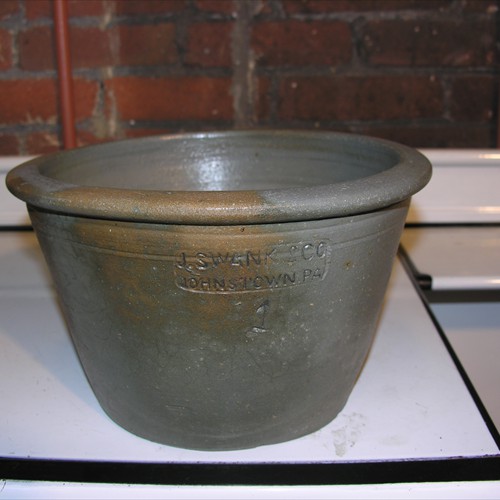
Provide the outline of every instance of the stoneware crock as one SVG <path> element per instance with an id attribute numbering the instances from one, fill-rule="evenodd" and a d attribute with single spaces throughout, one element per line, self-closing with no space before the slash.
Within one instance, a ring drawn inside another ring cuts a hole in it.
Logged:
<path id="1" fill-rule="evenodd" d="M 61 306 L 85 373 L 101 406 L 114 421 L 138 436 L 174 446 L 206 450 L 229 450 L 282 442 L 316 431 L 334 418 L 343 407 L 360 372 L 370 347 L 411 196 L 427 183 L 431 174 L 430 164 L 418 151 L 387 141 L 347 134 L 294 131 L 230 131 L 164 136 L 109 143 L 39 157 L 11 170 L 6 181 L 11 192 L 27 203 L 32 223 L 55 282 Z"/>

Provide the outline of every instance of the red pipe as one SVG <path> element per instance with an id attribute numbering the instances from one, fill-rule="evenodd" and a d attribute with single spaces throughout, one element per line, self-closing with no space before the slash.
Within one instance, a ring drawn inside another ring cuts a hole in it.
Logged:
<path id="1" fill-rule="evenodd" d="M 500 84 L 497 91 L 497 139 L 496 146 L 499 150 L 500 148 Z"/>
<path id="2" fill-rule="evenodd" d="M 54 21 L 56 48 L 59 79 L 59 98 L 61 113 L 63 140 L 64 149 L 70 149 L 76 147 L 75 121 L 73 83 L 72 74 L 70 53 L 68 19 L 67 4 L 67 0 L 54 0 Z"/>

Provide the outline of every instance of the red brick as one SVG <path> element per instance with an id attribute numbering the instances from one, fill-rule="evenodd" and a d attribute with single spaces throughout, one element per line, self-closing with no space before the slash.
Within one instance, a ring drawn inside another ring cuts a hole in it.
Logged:
<path id="1" fill-rule="evenodd" d="M 196 0 L 196 7 L 201 11 L 217 13 L 224 14 L 233 14 L 235 10 L 233 0 Z"/>
<path id="2" fill-rule="evenodd" d="M 0 133 L 0 155 L 16 155 L 20 154 L 19 141 L 17 135 L 8 133 Z"/>
<path id="3" fill-rule="evenodd" d="M 101 16 L 105 14 L 106 10 L 106 5 L 105 0 L 69 0 L 68 5 L 68 14 L 70 18 L 84 16 Z M 28 20 L 32 20 L 40 18 L 53 18 L 53 0 L 24 0 L 25 6 L 26 17 Z"/>
<path id="4" fill-rule="evenodd" d="M 18 38 L 19 64 L 22 69 L 32 71 L 51 69 L 55 68 L 55 51 L 52 28 L 48 26 L 41 26 L 27 29 L 20 32 Z"/>
<path id="5" fill-rule="evenodd" d="M 69 0 L 68 5 L 68 15 L 71 17 L 94 16 L 103 16 L 106 12 L 106 0 Z"/>
<path id="6" fill-rule="evenodd" d="M 265 66 L 322 65 L 331 65 L 344 64 L 350 61 L 352 48 L 350 28 L 348 24 L 340 21 L 316 21 L 312 22 L 290 21 L 281 21 L 279 22 L 263 22 L 255 24 L 252 36 L 252 46 L 258 59 L 258 63 Z"/>
<path id="7" fill-rule="evenodd" d="M 454 120 L 479 121 L 491 121 L 495 114 L 498 85 L 498 81 L 489 76 L 476 76 L 472 77 L 459 77 L 452 83 L 451 104 L 451 115 Z"/>
<path id="8" fill-rule="evenodd" d="M 135 66 L 139 65 L 146 66 L 170 64 L 175 63 L 177 59 L 177 49 L 175 43 L 175 26 L 171 22 L 151 25 L 125 25 L 117 27 L 119 42 L 119 64 L 127 66 Z"/>
<path id="9" fill-rule="evenodd" d="M 185 63 L 205 67 L 226 67 L 231 65 L 231 32 L 233 23 L 229 22 L 214 22 L 210 23 L 199 23 L 191 24 L 188 29 L 187 51 L 185 57 Z"/>
<path id="10" fill-rule="evenodd" d="M 31 20 L 46 17 L 51 17 L 53 12 L 53 5 L 51 0 L 24 0 L 26 19 Z"/>
<path id="11" fill-rule="evenodd" d="M 450 0 L 282 0 L 283 5 L 286 12 L 292 14 L 325 13 L 323 12 L 368 11 L 411 10 L 417 9 L 420 10 L 427 9 L 431 10 L 448 8 L 450 5 Z"/>
<path id="12" fill-rule="evenodd" d="M 0 3 L 0 20 L 6 19 L 19 13 L 19 4 L 18 0 L 2 0 Z"/>
<path id="13" fill-rule="evenodd" d="M 0 28 L 0 70 L 10 69 L 12 62 L 12 37 L 9 31 Z"/>
<path id="14" fill-rule="evenodd" d="M 111 42 L 112 30 L 103 30 L 93 27 L 73 27 L 70 31 L 70 47 L 72 64 L 74 68 L 96 67 L 111 65 L 113 61 L 113 56 L 111 50 Z M 56 60 L 53 29 L 49 26 L 40 26 L 27 29 L 19 34 L 19 64 L 22 69 L 34 71 L 56 68 Z"/>
<path id="15" fill-rule="evenodd" d="M 104 30 L 94 27 L 73 27 L 70 32 L 71 50 L 72 63 L 74 68 L 89 68 L 106 66 L 114 64 L 112 49 L 112 38 L 114 35 L 114 30 Z"/>
<path id="16" fill-rule="evenodd" d="M 227 120 L 232 118 L 232 97 L 230 93 L 231 80 L 227 78 L 195 77 L 157 78 L 123 77 L 110 80 L 107 84 L 113 95 L 119 115 L 124 120 Z"/>
<path id="17" fill-rule="evenodd" d="M 155 14 L 164 14 L 178 12 L 184 9 L 187 3 L 186 0 L 114 0 L 114 2 L 116 15 Z"/>
<path id="18" fill-rule="evenodd" d="M 235 2 L 240 2 L 243 0 L 196 0 L 195 5 L 199 11 L 233 17 L 237 17 L 237 10 Z M 252 9 L 254 15 L 265 14 L 272 14 L 273 10 L 269 3 L 269 2 L 275 0 L 250 0 L 249 3 Z"/>
<path id="19" fill-rule="evenodd" d="M 56 122 L 58 113 L 57 90 L 57 84 L 54 79 L 43 79 L 21 80 L 0 80 L 0 95 L 6 95 L 10 98 L 0 100 L 0 123 L 14 124 L 21 123 L 33 123 Z M 98 87 L 97 83 L 77 78 L 74 82 L 75 108 L 76 120 L 91 117 L 95 104 Z"/>
<path id="20" fill-rule="evenodd" d="M 21 123 L 29 123 L 53 121 L 56 119 L 56 82 L 51 79 L 41 79 L 37 80 L 0 80 L 0 95 L 9 96 L 9 99 L 0 99 L 0 123 L 8 123 L 12 124 Z"/>
<path id="21" fill-rule="evenodd" d="M 286 78 L 281 84 L 280 92 L 281 98 L 279 113 L 280 119 L 293 120 L 369 120 L 378 119 L 382 120 L 439 117 L 443 112 L 443 97 L 440 83 L 426 77 L 416 76 L 383 76 L 359 77 L 310 77 Z"/>
<path id="22" fill-rule="evenodd" d="M 26 139 L 26 150 L 27 154 L 46 154 L 51 153 L 57 151 L 61 148 L 61 144 L 57 134 L 49 132 L 36 132 L 30 134 Z"/>
<path id="23" fill-rule="evenodd" d="M 470 20 L 465 20 L 458 22 L 450 21 L 383 20 L 369 22 L 365 27 L 362 39 L 367 62 L 374 65 L 406 66 L 456 66 L 454 67 L 492 65 L 495 60 L 495 26 L 493 22 Z"/>

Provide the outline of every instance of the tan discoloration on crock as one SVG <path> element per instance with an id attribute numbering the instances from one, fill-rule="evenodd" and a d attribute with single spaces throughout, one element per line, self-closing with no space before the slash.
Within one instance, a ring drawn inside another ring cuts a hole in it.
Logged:
<path id="1" fill-rule="evenodd" d="M 270 203 L 264 200 L 260 193 L 255 191 L 221 192 L 200 192 L 194 191 L 190 193 L 173 191 L 167 193 L 152 191 L 145 192 L 135 191 L 122 191 L 120 195 L 120 215 L 116 220 L 133 221 L 151 221 L 168 223 L 172 220 L 187 224 L 202 224 L 205 219 L 216 220 L 218 224 L 242 224 L 259 222 L 259 212 L 264 220 Z M 67 211 L 76 215 L 80 212 L 78 207 L 85 205 L 87 215 L 98 217 L 112 211 L 116 211 L 116 205 L 113 199 L 116 195 L 116 190 L 108 190 L 88 188 L 83 189 L 75 187 L 51 194 L 54 206 L 64 205 Z M 248 213 L 247 222 L 244 214 Z M 106 196 L 111 194 L 115 196 Z"/>

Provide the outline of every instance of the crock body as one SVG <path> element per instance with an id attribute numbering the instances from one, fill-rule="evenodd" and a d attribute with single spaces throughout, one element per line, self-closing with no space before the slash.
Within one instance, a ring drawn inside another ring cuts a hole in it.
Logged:
<path id="1" fill-rule="evenodd" d="M 7 187 L 28 205 L 32 223 L 54 279 L 67 323 L 86 375 L 102 407 L 114 421 L 139 436 L 170 445 L 207 450 L 247 448 L 290 440 L 315 431 L 333 419 L 344 406 L 369 351 L 411 196 L 429 182 L 431 165 L 418 151 L 391 142 L 347 134 L 294 131 L 231 131 L 146 138 L 98 145 L 36 158 L 8 173 Z"/>
<path id="2" fill-rule="evenodd" d="M 289 440 L 317 430 L 333 419 L 345 404 L 369 350 L 406 214 L 408 201 L 372 213 L 328 220 L 259 225 L 195 226 L 123 222 L 59 215 L 31 208 L 30 215 L 56 284 L 64 313 L 86 375 L 100 403 L 111 418 L 129 431 L 151 440 L 181 447 L 209 450 L 246 448 Z"/>

